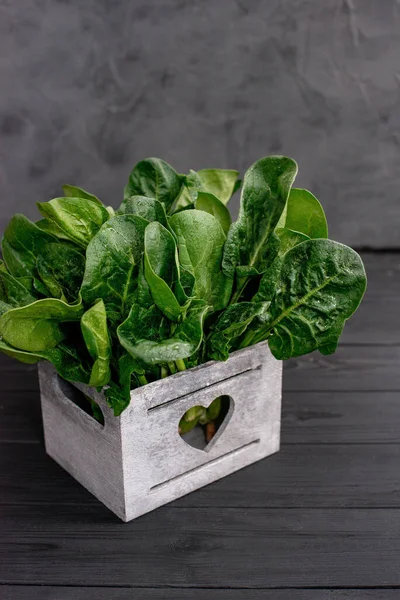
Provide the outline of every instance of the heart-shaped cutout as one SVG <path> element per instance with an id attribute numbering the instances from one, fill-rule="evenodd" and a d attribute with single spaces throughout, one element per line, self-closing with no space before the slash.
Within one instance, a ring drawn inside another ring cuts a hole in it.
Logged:
<path id="1" fill-rule="evenodd" d="M 234 401 L 228 394 L 215 399 L 207 408 L 203 406 L 194 406 L 184 413 L 180 420 L 178 430 L 181 437 L 188 445 L 201 450 L 206 451 L 214 444 L 216 440 L 223 432 L 228 422 L 233 411 Z"/>

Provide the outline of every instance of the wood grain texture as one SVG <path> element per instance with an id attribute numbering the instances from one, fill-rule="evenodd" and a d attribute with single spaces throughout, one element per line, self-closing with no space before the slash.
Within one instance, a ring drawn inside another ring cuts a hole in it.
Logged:
<path id="1" fill-rule="evenodd" d="M 395 444 L 400 443 L 400 427 L 399 392 L 375 391 L 347 392 L 285 391 L 283 397 L 283 412 L 282 445 L 293 444 L 353 444 L 357 443 L 368 444 L 382 443 Z M 0 400 L 0 443 L 43 444 L 43 431 L 42 427 L 39 395 L 31 392 L 7 394 Z"/>
<path id="2" fill-rule="evenodd" d="M 399 467 L 400 463 L 400 445 L 306 445 L 285 445 L 278 454 L 261 461 L 172 503 L 170 507 L 179 511 L 183 508 L 225 508 L 287 508 L 306 507 L 310 508 L 333 507 L 400 507 Z M 68 511 L 73 522 L 88 505 L 97 509 L 99 516 L 106 514 L 104 507 L 77 482 L 47 456 L 40 445 L 16 444 L 2 445 L 0 457 L 0 505 L 19 505 L 24 512 L 24 507 L 34 504 L 41 507 L 44 513 L 52 505 L 56 513 L 61 506 Z M 159 514 L 154 512 L 153 519 L 158 520 Z M 110 514 L 109 521 L 114 521 Z"/>
<path id="3" fill-rule="evenodd" d="M 298 358 L 287 361 L 284 366 L 283 391 L 316 391 L 320 392 L 353 391 L 396 391 L 400 389 L 400 346 L 351 346 L 341 345 L 334 355 L 324 356 L 317 352 Z"/>
<path id="4" fill-rule="evenodd" d="M 0 586 L 0 597 L 4 600 L 31 600 L 35 598 L 42 600 L 210 600 L 210 597 L 214 600 L 398 600 L 400 590 L 351 590 L 347 589 L 335 590 L 322 589 L 314 590 L 310 589 L 306 590 L 290 589 L 283 590 L 275 589 L 271 590 L 221 589 L 191 589 L 118 588 L 83 587 L 79 588 L 46 586 L 7 586 Z"/>
<path id="5" fill-rule="evenodd" d="M 127 524 L 117 523 L 110 513 L 88 504 L 72 515 L 69 507 L 61 506 L 56 511 L 32 504 L 27 511 L 12 505 L 2 507 L 2 522 L 0 579 L 1 583 L 62 584 L 85 586 L 153 586 L 201 587 L 262 588 L 285 587 L 330 587 L 359 587 L 400 586 L 399 553 L 400 519 L 397 509 L 356 509 L 352 510 L 302 509 L 277 509 L 183 508 L 179 510 L 163 507 L 157 513 L 149 514 Z"/>
<path id="6" fill-rule="evenodd" d="M 220 600 L 396 600 L 400 594 L 400 368 L 400 325 L 397 307 L 400 291 L 399 260 L 396 254 L 365 255 L 370 286 L 364 303 L 348 326 L 337 354 L 328 358 L 315 354 L 285 363 L 283 405 L 282 452 L 124 526 L 43 452 L 40 408 L 36 370 L 0 356 L 0 585 L 0 597 L 9 600 L 151 600 L 202 600 L 211 597 Z"/>
<path id="7" fill-rule="evenodd" d="M 398 308 L 398 304 L 400 293 L 400 254 L 376 254 L 360 253 L 364 262 L 368 280 L 367 290 L 361 305 L 355 314 L 346 324 L 341 339 L 341 344 L 382 344 L 387 345 L 400 343 L 400 314 Z"/>
<path id="8" fill-rule="evenodd" d="M 400 444 L 400 392 L 373 391 L 351 392 L 293 392 L 284 392 L 283 401 L 283 412 L 282 445 L 291 444 L 389 444 Z"/>
<path id="9" fill-rule="evenodd" d="M 334 355 L 324 356 L 317 352 L 298 358 L 285 361 L 284 366 L 283 387 L 284 391 L 394 391 L 400 389 L 400 345 L 396 346 L 348 345 L 342 344 Z M 14 394 L 16 390 L 38 394 L 37 374 L 35 366 L 28 367 L 14 362 L 10 369 L 12 359 L 1 356 L 0 361 L 1 369 L 7 372 L 2 383 L 1 399 L 10 392 Z"/>

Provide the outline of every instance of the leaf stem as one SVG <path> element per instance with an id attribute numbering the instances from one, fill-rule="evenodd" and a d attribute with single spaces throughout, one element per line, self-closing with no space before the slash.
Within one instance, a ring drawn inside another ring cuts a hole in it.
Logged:
<path id="1" fill-rule="evenodd" d="M 140 385 L 146 385 L 148 382 L 144 374 L 137 374 L 138 382 L 139 380 Z"/>
<path id="2" fill-rule="evenodd" d="M 245 288 L 249 281 L 249 280 L 248 276 L 244 278 L 239 278 L 237 279 L 238 283 L 238 287 L 237 289 L 231 298 L 229 302 L 229 306 L 238 302 Z"/>
<path id="3" fill-rule="evenodd" d="M 176 366 L 179 372 L 180 371 L 184 371 L 186 370 L 186 366 L 184 361 L 183 359 L 179 359 L 175 361 Z"/>
<path id="4" fill-rule="evenodd" d="M 248 330 L 244 335 L 239 345 L 239 349 L 242 349 L 247 347 L 251 345 L 256 334 L 257 333 L 251 330 Z"/>
<path id="5" fill-rule="evenodd" d="M 171 374 L 175 374 L 177 371 L 177 369 L 175 364 L 172 360 L 171 362 L 168 362 L 168 368 L 170 369 L 171 373 Z"/>

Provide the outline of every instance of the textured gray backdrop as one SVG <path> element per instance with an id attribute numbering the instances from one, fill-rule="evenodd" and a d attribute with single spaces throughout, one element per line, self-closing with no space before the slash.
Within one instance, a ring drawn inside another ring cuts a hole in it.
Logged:
<path id="1" fill-rule="evenodd" d="M 118 206 L 131 165 L 145 156 L 161 156 L 181 172 L 208 166 L 238 168 L 241 172 L 257 158 L 272 153 L 292 155 L 300 165 L 298 184 L 309 188 L 323 201 L 331 226 L 331 236 L 358 247 L 399 246 L 400 215 L 399 198 L 400 161 L 400 0 L 0 0 L 0 184 L 1 232 L 13 211 L 23 211 L 32 217 L 36 215 L 35 202 L 60 195 L 60 183 L 72 183 L 88 188 L 108 203 Z"/>

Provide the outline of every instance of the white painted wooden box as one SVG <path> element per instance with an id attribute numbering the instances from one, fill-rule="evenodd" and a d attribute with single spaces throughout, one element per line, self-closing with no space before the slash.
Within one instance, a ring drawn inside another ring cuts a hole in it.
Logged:
<path id="1" fill-rule="evenodd" d="M 278 451 L 280 442 L 282 364 L 271 355 L 266 342 L 233 353 L 227 362 L 210 362 L 133 390 L 129 407 L 119 417 L 115 417 L 106 403 L 103 395 L 81 384 L 73 384 L 98 403 L 104 415 L 104 427 L 65 395 L 65 385 L 49 362 L 39 364 L 39 374 L 46 452 L 102 502 L 124 521 L 129 521 L 162 505 L 180 497 Z M 178 424 L 185 411 L 196 405 L 209 406 L 213 400 L 222 395 L 228 395 L 230 399 L 229 411 L 213 439 L 203 450 L 191 446 L 179 435 Z"/>

